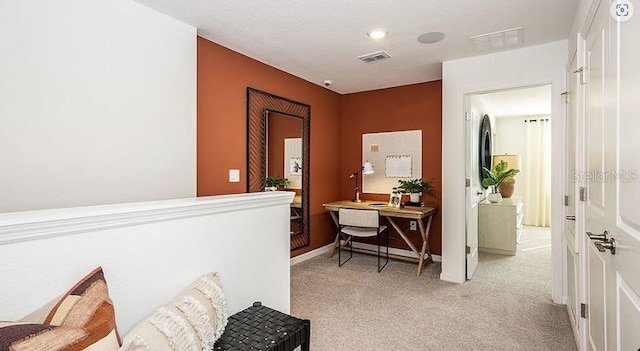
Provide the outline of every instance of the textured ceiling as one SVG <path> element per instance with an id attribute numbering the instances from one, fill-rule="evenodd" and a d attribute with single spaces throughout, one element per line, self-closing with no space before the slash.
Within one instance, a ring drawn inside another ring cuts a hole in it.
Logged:
<path id="1" fill-rule="evenodd" d="M 312 0 L 135 0 L 141 3 L 198 28 L 199 35 L 233 50 L 319 85 L 326 79 L 334 82 L 330 89 L 340 93 L 350 93 L 441 79 L 442 61 L 475 56 L 468 37 L 519 27 L 524 27 L 523 46 L 530 46 L 564 39 L 568 36 L 579 0 L 465 0 L 453 1 L 431 0 Z M 384 50 L 393 57 L 389 60 L 366 64 L 358 60 L 357 56 L 374 52 Z M 420 34 L 437 31 L 447 34 L 443 41 L 435 44 L 421 44 L 416 40 Z M 368 30 L 380 27 L 387 29 L 390 35 L 378 41 L 366 36 Z"/>

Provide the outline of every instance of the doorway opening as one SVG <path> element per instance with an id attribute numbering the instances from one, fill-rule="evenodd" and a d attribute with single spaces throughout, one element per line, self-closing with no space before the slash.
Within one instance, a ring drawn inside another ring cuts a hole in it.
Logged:
<path id="1" fill-rule="evenodd" d="M 466 127 L 466 166 L 467 188 L 466 197 L 467 279 L 471 279 L 478 266 L 481 273 L 491 269 L 517 270 L 522 261 L 541 262 L 534 267 L 540 273 L 535 276 L 545 282 L 544 286 L 550 286 L 552 278 L 551 201 L 551 123 L 552 107 L 551 84 L 471 94 L 465 95 Z M 502 161 L 507 163 L 507 169 L 519 169 L 518 174 L 502 183 L 500 191 L 488 181 L 483 185 L 483 179 L 490 178 L 485 168 L 490 170 Z M 492 202 L 488 201 L 489 193 L 502 192 L 501 196 L 491 195 Z"/>

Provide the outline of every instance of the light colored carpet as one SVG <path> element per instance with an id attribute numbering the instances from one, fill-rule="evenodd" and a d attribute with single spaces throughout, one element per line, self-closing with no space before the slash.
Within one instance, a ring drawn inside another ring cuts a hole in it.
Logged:
<path id="1" fill-rule="evenodd" d="M 311 319 L 311 351 L 353 351 L 365 350 L 380 351 L 403 350 L 576 350 L 575 344 L 565 306 L 552 304 L 550 296 L 551 267 L 549 230 L 527 227 L 521 238 L 519 251 L 515 257 L 480 253 L 480 263 L 473 279 L 462 285 L 439 281 L 440 265 L 436 263 L 428 265 L 421 276 L 417 277 L 415 264 L 391 260 L 381 273 L 376 273 L 376 257 L 354 253 L 354 257 L 342 267 L 337 266 L 337 255 L 330 259 L 325 256 L 320 256 L 291 267 L 291 309 L 294 316 Z"/>

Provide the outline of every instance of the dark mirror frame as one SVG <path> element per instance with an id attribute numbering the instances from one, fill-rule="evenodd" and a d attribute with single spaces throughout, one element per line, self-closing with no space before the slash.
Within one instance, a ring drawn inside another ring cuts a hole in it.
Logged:
<path id="1" fill-rule="evenodd" d="M 492 143 L 491 126 L 490 117 L 485 114 L 482 119 L 480 126 L 479 151 L 479 171 L 481 180 L 487 177 L 483 167 L 490 169 L 492 168 Z M 486 189 L 486 187 L 481 183 L 482 188 Z"/>
<path id="2" fill-rule="evenodd" d="M 305 247 L 310 244 L 310 227 L 309 223 L 310 215 L 309 197 L 310 163 L 310 117 L 311 109 L 310 105 L 298 102 L 262 91 L 249 87 L 247 87 L 247 192 L 258 192 L 263 191 L 263 182 L 266 177 L 266 122 L 263 112 L 268 111 L 302 119 L 302 154 L 304 167 L 302 177 L 302 188 L 301 192 L 302 202 L 302 233 L 290 237 L 290 249 L 293 250 Z"/>

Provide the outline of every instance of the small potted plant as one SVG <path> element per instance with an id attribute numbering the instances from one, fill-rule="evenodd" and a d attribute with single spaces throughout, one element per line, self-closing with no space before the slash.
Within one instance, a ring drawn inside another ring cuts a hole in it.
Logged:
<path id="1" fill-rule="evenodd" d="M 288 179 L 277 176 L 268 176 L 264 181 L 264 186 L 265 191 L 276 191 L 280 188 L 286 186 L 290 184 L 290 182 Z"/>
<path id="2" fill-rule="evenodd" d="M 491 188 L 491 192 L 487 198 L 490 202 L 495 203 L 502 201 L 502 195 L 498 191 L 498 187 L 507 179 L 509 179 L 519 173 L 519 169 L 508 169 L 508 162 L 502 161 L 496 165 L 490 170 L 484 167 L 482 168 L 487 175 L 487 177 L 482 180 L 482 184 L 484 187 Z"/>
<path id="3" fill-rule="evenodd" d="M 433 197 L 433 187 L 432 182 L 425 182 L 420 178 L 415 179 L 407 180 L 398 180 L 399 184 L 398 186 L 393 188 L 393 192 L 395 193 L 410 194 L 410 202 L 415 203 L 420 202 L 420 194 L 425 193 Z"/>

